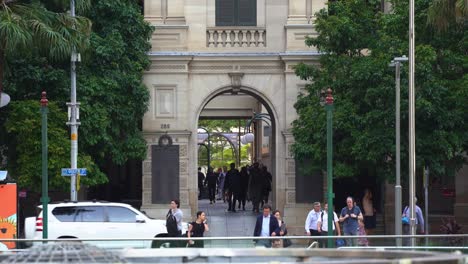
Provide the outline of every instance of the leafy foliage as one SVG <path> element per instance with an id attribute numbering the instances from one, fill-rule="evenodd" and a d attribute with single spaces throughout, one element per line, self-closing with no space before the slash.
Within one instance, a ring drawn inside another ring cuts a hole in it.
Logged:
<path id="1" fill-rule="evenodd" d="M 82 52 L 82 60 L 77 69 L 77 97 L 80 102 L 79 153 L 78 162 L 80 166 L 87 167 L 93 177 L 82 177 L 81 183 L 90 186 L 106 182 L 107 178 L 102 172 L 111 164 L 123 164 L 129 159 L 145 157 L 146 145 L 141 133 L 141 118 L 146 111 L 149 97 L 147 89 L 141 82 L 143 71 L 150 65 L 147 53 L 150 48 L 148 40 L 153 30 L 143 19 L 138 5 L 133 1 L 116 0 L 118 1 L 105 0 L 95 1 L 83 0 L 77 11 L 86 10 L 85 15 L 94 22 L 89 40 L 89 48 Z M 27 150 L 40 148 L 40 122 L 24 128 L 25 132 L 21 131 L 25 120 L 41 121 L 37 103 L 30 107 L 31 100 L 38 101 L 42 90 L 47 91 L 50 104 L 49 127 L 49 174 L 53 183 L 53 188 L 68 190 L 67 180 L 62 177 L 53 178 L 60 172 L 60 168 L 69 166 L 70 143 L 66 125 L 66 103 L 69 99 L 70 88 L 69 73 L 69 60 L 58 61 L 43 57 L 37 50 L 31 49 L 28 54 L 9 53 L 7 57 L 9 69 L 6 73 L 5 83 L 12 98 L 12 103 L 0 111 L 0 152 L 0 162 L 0 166 L 7 166 L 12 176 L 20 178 L 22 186 L 36 190 L 40 169 L 40 151 L 26 152 Z M 63 0 L 48 0 L 43 2 L 48 9 L 60 12 L 68 8 Z M 2 153 L 9 155 L 6 163 Z M 26 129 L 30 132 L 28 139 Z M 35 170 L 29 170 L 34 165 Z"/>
<path id="2" fill-rule="evenodd" d="M 299 96 L 295 106 L 299 117 L 293 124 L 293 132 L 296 142 L 293 148 L 296 157 L 302 160 L 309 159 L 325 168 L 326 148 L 326 113 L 320 102 L 319 96 L 326 88 L 331 87 L 335 98 L 333 122 L 334 134 L 334 173 L 336 177 L 353 177 L 364 170 L 378 177 L 392 179 L 395 159 L 395 89 L 394 69 L 388 66 L 391 60 L 402 55 L 407 55 L 408 5 L 405 1 L 393 1 L 394 13 L 383 14 L 379 10 L 379 1 L 365 1 L 345 0 L 329 2 L 329 8 L 317 14 L 316 28 L 319 34 L 317 38 L 307 40 L 306 44 L 315 46 L 325 54 L 320 59 L 320 67 L 303 64 L 296 66 L 296 73 L 301 79 L 313 81 L 306 87 L 307 93 Z M 462 153 L 468 149 L 466 100 L 468 91 L 466 71 L 466 37 L 460 27 L 451 27 L 449 31 L 437 34 L 426 23 L 428 10 L 431 0 L 417 0 L 416 5 L 416 93 L 416 136 L 417 166 L 428 165 L 434 175 L 451 175 L 465 162 Z M 402 138 L 401 151 L 402 168 L 406 169 L 404 162 L 408 160 L 407 125 L 408 121 L 407 66 L 402 70 L 401 109 Z"/>
<path id="3" fill-rule="evenodd" d="M 117 164 L 122 164 L 131 158 L 144 158 L 146 151 L 146 143 L 141 135 L 140 126 L 141 119 L 147 109 L 149 97 L 148 90 L 141 82 L 143 72 L 150 64 L 147 53 L 150 48 L 148 41 L 152 33 L 153 29 L 143 18 L 139 12 L 139 8 L 135 2 L 120 0 L 101 0 L 92 2 L 92 8 L 87 15 L 93 22 L 93 32 L 91 36 L 91 48 L 89 53 L 85 54 L 85 60 L 78 76 L 80 85 L 80 98 L 83 102 L 82 107 L 83 120 L 80 129 L 86 136 L 82 143 L 85 149 L 95 157 L 101 164 L 108 159 Z"/>
<path id="4" fill-rule="evenodd" d="M 34 101 L 28 100 L 12 102 L 9 118 L 5 125 L 7 132 L 16 136 L 11 138 L 15 140 L 16 149 L 10 160 L 11 164 L 9 164 L 12 169 L 12 175 L 16 175 L 18 183 L 21 188 L 26 187 L 34 191 L 40 191 L 41 185 L 41 117 L 39 100 Z M 48 152 L 49 160 L 48 164 L 49 184 L 51 189 L 69 190 L 70 186 L 69 178 L 61 176 L 61 168 L 69 168 L 69 163 L 70 143 L 68 139 L 68 133 L 65 124 L 67 118 L 66 114 L 60 109 L 56 103 L 49 103 L 48 112 Z M 81 154 L 78 159 L 80 167 L 88 168 L 88 173 L 86 177 L 82 177 L 81 183 L 88 185 L 93 185 L 107 182 L 107 179 L 92 160 L 89 155 Z"/>
<path id="5" fill-rule="evenodd" d="M 223 133 L 227 133 L 239 130 L 239 124 L 240 122 L 242 132 L 246 124 L 246 120 L 238 120 L 230 119 L 226 120 L 208 119 L 204 120 L 199 120 L 198 126 L 208 130 L 212 135 L 210 138 L 211 148 L 211 158 L 210 163 L 211 167 L 216 168 L 226 166 L 228 167 L 230 163 L 236 163 L 236 155 L 235 150 L 224 137 L 215 135 L 212 132 Z M 241 145 L 241 164 L 244 165 L 250 164 L 249 155 L 249 145 Z M 199 146 L 198 162 L 201 167 L 202 166 L 207 165 L 207 148 Z"/>
<path id="6" fill-rule="evenodd" d="M 77 47 L 78 50 L 86 48 L 89 38 L 89 34 L 91 30 L 91 23 L 88 19 L 79 16 L 73 17 L 63 12 L 59 13 L 48 10 L 41 1 L 1 1 L 0 8 L 0 44 L 0 50 L 5 54 L 21 54 L 28 53 L 32 50 L 42 51 L 51 58 L 58 59 L 62 59 L 68 57 L 73 47 Z M 4 60 L 3 55 L 0 59 Z"/>

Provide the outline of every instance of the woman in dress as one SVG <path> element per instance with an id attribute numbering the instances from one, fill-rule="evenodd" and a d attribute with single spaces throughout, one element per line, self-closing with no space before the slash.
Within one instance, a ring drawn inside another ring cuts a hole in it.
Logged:
<path id="1" fill-rule="evenodd" d="M 189 224 L 188 233 L 187 231 L 187 236 L 189 239 L 189 247 L 193 247 L 202 248 L 204 247 L 204 241 L 202 240 L 190 240 L 191 237 L 203 237 L 204 233 L 205 232 L 209 231 L 209 227 L 208 226 L 205 212 L 201 211 L 197 211 L 197 219 L 193 222 Z"/>

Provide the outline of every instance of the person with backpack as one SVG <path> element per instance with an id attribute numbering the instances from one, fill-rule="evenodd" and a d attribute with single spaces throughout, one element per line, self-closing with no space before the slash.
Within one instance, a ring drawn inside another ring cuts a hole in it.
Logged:
<path id="1" fill-rule="evenodd" d="M 180 209 L 180 201 L 177 199 L 173 199 L 170 203 L 170 208 L 166 216 L 166 222 L 167 236 L 170 237 L 180 237 L 182 234 L 182 220 L 183 214 L 181 210 Z M 171 242 L 171 244 L 176 244 L 178 243 Z"/>
<path id="2" fill-rule="evenodd" d="M 328 236 L 328 203 L 324 203 L 324 209 L 321 213 L 320 220 L 319 218 L 318 225 L 318 232 L 320 232 L 321 236 Z M 336 235 L 341 236 L 341 232 L 340 228 L 339 219 L 336 214 L 337 213 L 333 212 L 333 226 L 332 224 L 333 235 Z M 322 247 L 326 247 L 326 243 L 322 243 Z"/>
<path id="3" fill-rule="evenodd" d="M 416 206 L 417 200 L 416 196 L 414 199 L 415 203 L 416 227 L 416 234 L 424 234 L 424 229 L 425 231 L 424 224 L 424 219 L 423 214 L 421 209 L 417 204 Z M 403 234 L 406 235 L 410 235 L 410 211 L 409 206 L 405 206 L 405 207 L 402 214 L 402 223 Z M 410 239 L 408 238 L 404 238 L 403 241 L 403 245 L 405 246 L 409 246 L 410 244 Z M 403 219 L 404 217 L 405 219 L 404 221 Z"/>
<path id="4" fill-rule="evenodd" d="M 361 211 L 359 207 L 355 203 L 354 199 L 351 197 L 347 197 L 346 201 L 347 205 L 346 207 L 342 208 L 339 219 L 340 222 L 343 222 L 343 232 L 345 236 L 354 236 L 358 235 L 358 221 L 359 219 L 363 220 L 363 216 Z M 346 239 L 346 246 L 357 246 L 357 240 L 353 238 L 348 238 L 350 239 Z"/>

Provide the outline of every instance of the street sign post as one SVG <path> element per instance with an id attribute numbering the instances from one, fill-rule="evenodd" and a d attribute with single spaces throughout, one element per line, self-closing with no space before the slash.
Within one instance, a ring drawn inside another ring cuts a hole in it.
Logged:
<path id="1" fill-rule="evenodd" d="M 79 168 L 75 169 L 69 168 L 62 168 L 61 171 L 61 175 L 64 176 L 69 176 L 67 177 L 75 176 L 79 173 L 80 176 L 86 176 L 87 174 L 87 169 L 85 168 Z"/>

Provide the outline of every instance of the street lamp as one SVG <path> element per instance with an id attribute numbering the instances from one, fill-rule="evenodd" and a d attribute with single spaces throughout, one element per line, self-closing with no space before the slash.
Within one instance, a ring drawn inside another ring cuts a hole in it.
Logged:
<path id="1" fill-rule="evenodd" d="M 414 236 L 416 232 L 415 197 L 415 186 L 416 164 L 415 141 L 415 42 L 414 19 L 415 1 L 411 0 L 409 2 L 409 74 L 409 84 L 408 93 L 409 97 L 408 101 L 409 109 L 409 125 L 408 129 L 409 135 L 409 151 L 408 155 L 409 157 L 409 200 L 410 222 L 410 234 Z M 412 248 L 415 246 L 415 238 L 413 237 L 410 239 Z"/>
<path id="2" fill-rule="evenodd" d="M 395 57 L 392 61 L 390 65 L 395 67 L 395 79 L 396 101 L 395 110 L 396 126 L 395 124 L 396 140 L 395 144 L 396 146 L 396 171 L 395 194 L 395 214 L 394 218 L 395 224 L 395 235 L 402 235 L 401 211 L 402 213 L 402 194 L 401 185 L 400 178 L 401 180 L 400 171 L 400 73 L 401 63 L 409 60 L 405 55 L 401 57 Z M 397 237 L 396 242 L 396 246 L 401 246 L 401 239 Z"/>
<path id="3" fill-rule="evenodd" d="M 332 127 L 333 109 L 333 105 L 334 99 L 332 95 L 332 89 L 328 87 L 327 92 L 327 96 L 325 100 L 325 107 L 327 114 L 327 187 L 328 217 L 328 237 L 333 236 L 333 223 L 334 219 L 333 215 L 333 200 L 334 196 L 333 191 L 333 168 L 332 161 L 333 163 L 332 134 L 333 136 Z M 330 238 L 328 238 L 328 248 L 333 248 L 333 240 Z"/>
<path id="4" fill-rule="evenodd" d="M 41 101 L 40 99 L 41 107 L 41 119 L 42 119 L 41 123 L 42 145 L 42 195 L 41 200 L 43 208 L 43 232 L 42 236 L 44 240 L 48 238 L 48 205 L 49 201 L 48 192 L 48 153 L 47 130 L 47 121 L 48 105 L 48 101 L 46 97 L 46 93 L 44 90 L 41 95 Z"/>
<path id="5" fill-rule="evenodd" d="M 254 141 L 255 137 L 253 133 L 251 133 L 250 128 L 253 122 L 256 122 L 256 120 L 259 120 L 264 122 L 269 126 L 271 127 L 271 118 L 269 114 L 267 113 L 255 113 L 254 111 L 252 118 L 247 121 L 245 127 L 245 131 L 249 132 L 244 136 L 244 140 L 248 143 L 252 143 Z M 254 158 L 256 159 L 261 156 L 256 147 L 254 149 Z"/>

